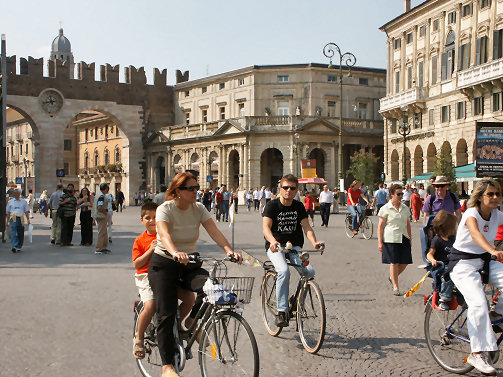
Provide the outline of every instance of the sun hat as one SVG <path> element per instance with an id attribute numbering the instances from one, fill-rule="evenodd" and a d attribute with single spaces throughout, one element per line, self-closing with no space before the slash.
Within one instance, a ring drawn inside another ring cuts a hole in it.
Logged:
<path id="1" fill-rule="evenodd" d="M 434 182 L 432 182 L 432 185 L 450 185 L 450 183 L 445 176 L 437 176 Z"/>

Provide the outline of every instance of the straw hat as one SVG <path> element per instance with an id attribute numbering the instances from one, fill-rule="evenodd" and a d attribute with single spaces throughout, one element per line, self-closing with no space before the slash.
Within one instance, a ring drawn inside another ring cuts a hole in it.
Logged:
<path id="1" fill-rule="evenodd" d="M 432 184 L 433 185 L 450 185 L 450 183 L 445 176 L 437 176 L 435 180 Z"/>

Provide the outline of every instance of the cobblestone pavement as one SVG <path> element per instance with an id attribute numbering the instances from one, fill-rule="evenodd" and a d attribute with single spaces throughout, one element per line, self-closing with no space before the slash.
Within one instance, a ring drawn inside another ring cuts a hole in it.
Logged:
<path id="1" fill-rule="evenodd" d="M 139 218 L 139 207 L 129 207 L 122 213 L 114 215 L 112 255 L 94 255 L 94 248 L 76 246 L 63 248 L 49 245 L 49 220 L 36 214 L 33 244 L 26 244 L 21 254 L 11 254 L 9 244 L 0 244 L 0 286 L 2 290 L 0 324 L 0 376 L 140 376 L 131 353 L 133 314 L 132 307 L 137 294 L 133 278 L 134 271 L 130 262 L 133 238 L 143 230 Z M 329 228 L 320 228 L 321 221 L 317 215 L 315 229 L 318 239 L 326 240 L 327 250 L 323 256 L 313 255 L 311 261 L 317 272 L 316 278 L 325 296 L 328 321 L 324 345 L 317 355 L 311 355 L 303 350 L 293 324 L 277 338 L 269 337 L 261 323 L 259 291 L 262 268 L 232 267 L 234 274 L 256 276 L 254 297 L 243 313 L 253 328 L 260 350 L 261 376 L 444 376 L 449 374 L 437 366 L 427 350 L 423 333 L 423 296 L 427 291 L 427 283 L 409 299 L 392 296 L 388 280 L 388 268 L 381 264 L 375 234 L 372 240 L 346 238 L 343 227 L 344 215 L 331 215 Z M 263 259 L 265 255 L 261 230 L 261 219 L 257 212 L 248 213 L 240 208 L 235 229 L 236 245 Z M 408 289 L 422 277 L 424 271 L 415 267 L 421 262 L 418 237 L 419 225 L 413 224 L 414 265 L 409 266 L 401 279 L 401 289 Z M 222 255 L 201 227 L 200 251 L 204 254 Z M 197 359 L 188 362 L 182 376 L 200 376 Z M 218 223 L 219 228 L 231 239 L 231 231 L 227 223 Z M 76 226 L 73 244 L 80 244 L 80 227 Z M 377 218 L 373 217 L 374 235 L 377 228 Z"/>

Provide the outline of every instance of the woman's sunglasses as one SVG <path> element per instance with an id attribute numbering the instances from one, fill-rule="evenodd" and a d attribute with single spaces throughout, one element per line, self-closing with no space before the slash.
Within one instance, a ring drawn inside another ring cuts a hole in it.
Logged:
<path id="1" fill-rule="evenodd" d="M 180 186 L 179 189 L 182 190 L 186 190 L 191 192 L 196 191 L 200 189 L 200 185 L 195 185 L 193 186 Z"/>
<path id="2" fill-rule="evenodd" d="M 499 192 L 488 192 L 484 194 L 487 196 L 490 197 L 501 197 L 501 193 Z"/>

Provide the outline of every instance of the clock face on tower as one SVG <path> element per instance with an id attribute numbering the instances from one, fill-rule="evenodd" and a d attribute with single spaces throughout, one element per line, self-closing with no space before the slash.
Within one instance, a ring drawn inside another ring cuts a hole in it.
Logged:
<path id="1" fill-rule="evenodd" d="M 55 90 L 50 89 L 42 92 L 39 97 L 39 102 L 42 108 L 46 113 L 51 114 L 55 114 L 60 110 L 63 105 L 63 97 Z"/>

